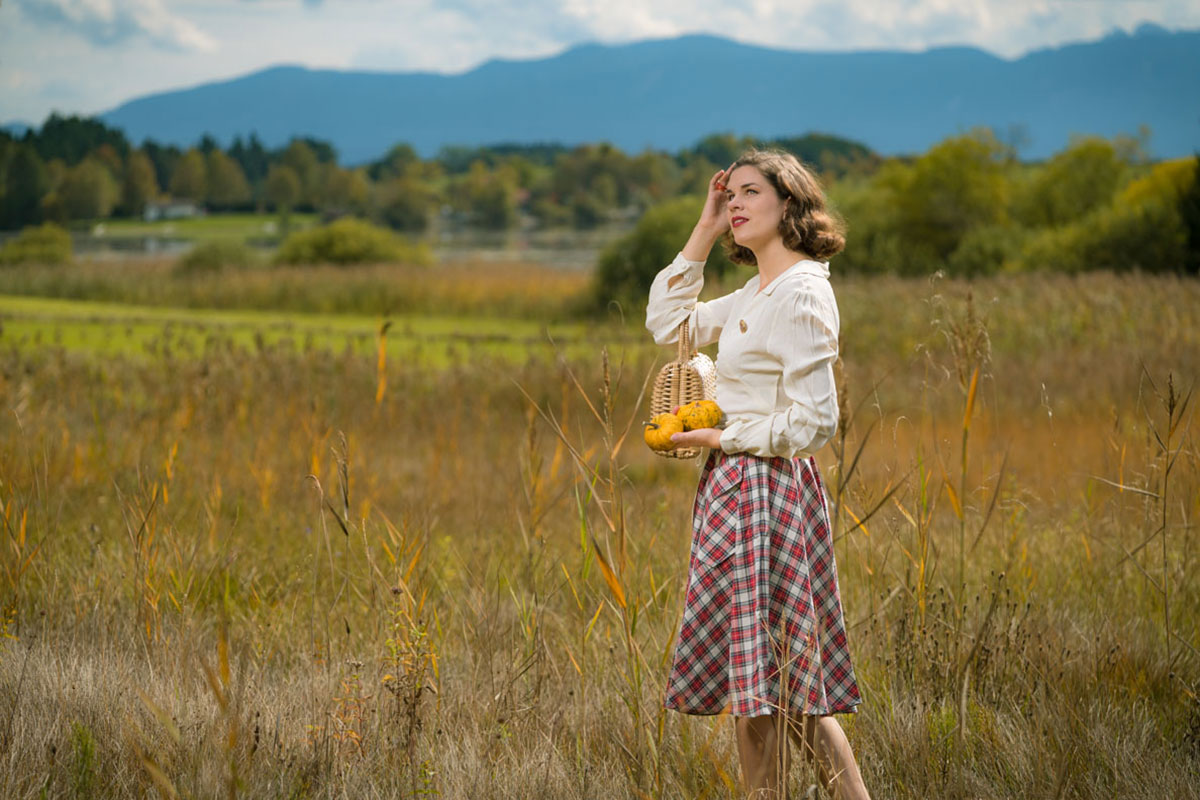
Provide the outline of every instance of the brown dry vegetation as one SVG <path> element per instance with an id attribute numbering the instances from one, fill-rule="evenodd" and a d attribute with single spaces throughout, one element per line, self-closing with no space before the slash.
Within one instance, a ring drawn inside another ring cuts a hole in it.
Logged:
<path id="1" fill-rule="evenodd" d="M 360 351 L 228 346 L 210 336 L 201 355 L 168 350 L 104 361 L 51 346 L 0 345 L 0 797 L 736 797 L 731 721 L 664 715 L 658 703 L 681 601 L 696 465 L 653 458 L 634 435 L 619 441 L 658 351 L 643 345 L 614 350 L 606 373 L 598 333 L 592 358 L 565 363 L 465 355 L 439 369 L 387 362 L 383 395 L 377 361 Z M 844 723 L 876 798 L 1200 797 L 1200 580 L 1195 579 L 1200 466 L 1190 391 L 1200 373 L 1200 284 L 1173 279 L 1093 275 L 1078 278 L 1027 276 L 968 284 L 880 279 L 837 282 L 843 317 L 845 427 L 819 458 L 836 500 L 840 578 L 865 705 Z M 792 786 L 802 796 L 813 776 L 797 767 Z"/>

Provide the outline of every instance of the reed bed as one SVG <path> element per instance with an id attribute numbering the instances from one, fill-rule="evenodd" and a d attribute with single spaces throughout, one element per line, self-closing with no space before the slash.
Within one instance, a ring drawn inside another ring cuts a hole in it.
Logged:
<path id="1" fill-rule="evenodd" d="M 84 261 L 52 268 L 41 265 L 17 265 L 0 270 L 0 295 L 48 297 L 182 308 L 275 310 L 314 313 L 388 315 L 415 313 L 466 314 L 558 321 L 569 319 L 588 285 L 588 272 L 519 263 L 459 260 L 431 267 L 400 264 L 288 266 L 232 267 L 217 273 L 181 274 L 174 259 L 143 258 L 115 261 Z"/>
<path id="2" fill-rule="evenodd" d="M 36 347 L 0 338 L 0 797 L 738 797 L 730 719 L 664 715 L 659 701 L 681 602 L 697 464 L 653 458 L 639 442 L 643 381 L 665 354 L 650 346 L 611 347 L 598 328 L 588 350 L 520 358 L 464 348 L 436 367 L 353 348 L 298 348 L 270 342 L 100 357 L 46 340 Z M 865 704 L 845 725 L 874 796 L 899 798 L 1200 797 L 1200 582 L 1195 579 L 1200 483 L 1193 390 L 1200 368 L 1200 290 L 1188 281 L 1096 275 L 958 283 L 877 279 L 837 283 L 843 318 L 843 428 L 818 458 L 833 496 L 842 591 Z M 812 790 L 814 775 L 799 765 L 790 776 L 795 797 Z"/>

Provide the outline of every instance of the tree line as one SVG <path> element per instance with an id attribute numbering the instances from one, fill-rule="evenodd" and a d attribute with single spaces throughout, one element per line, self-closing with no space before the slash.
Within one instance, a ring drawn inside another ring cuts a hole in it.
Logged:
<path id="1" fill-rule="evenodd" d="M 147 141 L 135 149 L 121 132 L 93 119 L 53 116 L 39 129 L 18 138 L 0 133 L 0 229 L 15 229 L 44 221 L 67 222 L 142 215 L 147 205 L 166 196 L 187 200 L 212 211 L 316 212 L 329 219 L 352 215 L 409 234 L 446 222 L 498 230 L 524 224 L 585 229 L 619 217 L 638 222 L 633 231 L 604 252 L 597 269 L 603 293 L 641 295 L 650 278 L 686 239 L 711 174 L 752 144 L 790 150 L 820 172 L 833 206 L 848 223 L 847 248 L 836 260 L 843 271 L 967 275 L 1030 270 L 1081 271 L 1093 269 L 1200 272 L 1200 157 L 1154 162 L 1146 153 L 1147 133 L 1112 138 L 1078 137 L 1049 159 L 1034 164 L 1020 159 L 1016 147 L 985 128 L 950 137 L 920 155 L 882 159 L 860 143 L 818 134 L 763 142 L 727 134 L 710 135 L 676 154 L 650 150 L 630 155 L 611 145 L 510 144 L 485 147 L 445 147 L 433 158 L 422 158 L 408 144 L 398 144 L 374 163 L 343 167 L 330 143 L 303 137 L 271 150 L 253 135 L 222 147 L 208 135 L 187 150 Z"/>
<path id="2" fill-rule="evenodd" d="M 1022 162 L 1013 147 L 985 128 L 945 139 L 920 156 L 888 159 L 872 170 L 845 173 L 826 181 L 830 203 L 847 224 L 846 249 L 833 260 L 837 272 L 927 275 L 937 272 L 958 276 L 1037 271 L 1079 272 L 1097 270 L 1200 274 L 1200 156 L 1154 163 L 1146 154 L 1144 137 L 1079 137 L 1043 163 Z M 614 300 L 641 303 L 652 279 L 685 242 L 703 203 L 703 195 L 693 194 L 658 205 L 643 215 L 630 233 L 608 246 L 597 265 L 593 297 L 599 308 Z M 706 271 L 719 275 L 734 270 L 719 247 L 710 257 Z"/>
<path id="3" fill-rule="evenodd" d="M 760 142 L 725 134 L 713 135 L 678 153 L 650 151 L 632 155 L 610 145 L 509 144 L 484 147 L 447 146 L 432 158 L 422 159 L 410 145 L 400 143 L 375 162 L 355 167 L 342 166 L 331 143 L 299 136 L 281 148 L 268 148 L 254 135 L 236 138 L 225 148 L 207 134 L 187 149 L 148 140 L 135 148 L 121 131 L 91 118 L 51 115 L 40 129 L 27 131 L 21 138 L 0 131 L 0 229 L 15 229 L 45 221 L 64 223 L 142 216 L 149 204 L 169 199 L 188 202 L 212 212 L 315 212 L 330 218 L 355 215 L 406 233 L 419 233 L 442 217 L 484 229 L 503 230 L 527 220 L 542 226 L 588 228 L 621 216 L 634 216 L 652 204 L 704 187 L 711 173 L 751 143 L 787 148 L 833 175 L 873 169 L 880 159 L 862 144 L 819 134 Z"/>

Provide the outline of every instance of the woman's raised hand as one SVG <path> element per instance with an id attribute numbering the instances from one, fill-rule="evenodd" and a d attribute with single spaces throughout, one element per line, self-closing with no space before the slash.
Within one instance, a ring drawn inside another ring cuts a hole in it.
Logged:
<path id="1" fill-rule="evenodd" d="M 717 171 L 710 180 L 706 200 L 696 227 L 702 227 L 714 232 L 719 236 L 729 229 L 730 225 L 726 210 L 727 199 L 726 190 L 727 181 L 732 169 L 732 164 L 729 168 Z"/>
<path id="2" fill-rule="evenodd" d="M 682 251 L 684 258 L 693 261 L 705 261 L 712 247 L 720 236 L 730 228 L 726 207 L 727 202 L 726 185 L 733 166 L 726 169 L 717 171 L 710 180 L 707 197 L 699 219 L 688 241 Z"/>

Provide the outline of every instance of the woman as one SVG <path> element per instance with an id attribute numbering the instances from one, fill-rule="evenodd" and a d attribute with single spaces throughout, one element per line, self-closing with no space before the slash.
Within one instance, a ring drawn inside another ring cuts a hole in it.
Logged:
<path id="1" fill-rule="evenodd" d="M 690 714 L 732 713 L 744 781 L 751 796 L 780 796 L 786 784 L 789 735 L 806 755 L 814 756 L 823 781 L 837 798 L 867 798 L 868 794 L 843 731 L 831 714 L 853 712 L 861 699 L 848 653 L 824 491 L 812 455 L 834 434 L 839 416 L 832 366 L 837 356 L 839 319 L 826 260 L 845 246 L 839 223 L 827 212 L 818 182 L 793 156 L 774 151 L 751 151 L 712 177 L 703 211 L 681 254 L 652 282 L 646 324 L 660 345 L 677 341 L 679 323 L 687 317 L 696 347 L 719 341 L 716 400 L 727 416 L 725 429 L 702 429 L 672 436 L 677 445 L 712 448 L 697 491 L 685 608 L 667 689 L 666 707 Z M 713 245 L 723 236 L 732 261 L 758 266 L 758 274 L 733 293 L 706 303 L 696 301 L 703 285 L 703 265 Z"/>

